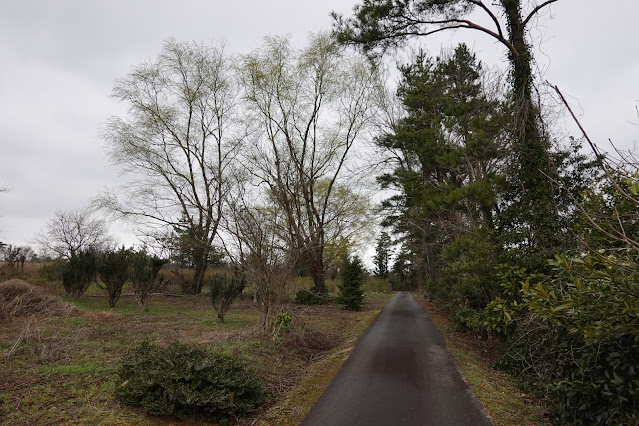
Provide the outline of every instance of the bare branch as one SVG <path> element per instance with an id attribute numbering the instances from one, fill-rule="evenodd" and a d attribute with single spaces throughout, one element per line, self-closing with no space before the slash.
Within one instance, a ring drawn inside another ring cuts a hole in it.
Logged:
<path id="1" fill-rule="evenodd" d="M 117 81 L 112 95 L 129 106 L 129 112 L 125 118 L 110 119 L 105 136 L 112 162 L 127 172 L 134 172 L 134 177 L 122 190 L 121 202 L 114 197 L 104 196 L 101 204 L 122 216 L 143 219 L 141 233 L 155 235 L 166 240 L 167 232 L 146 232 L 151 229 L 164 226 L 169 232 L 177 232 L 192 245 L 192 254 L 196 271 L 190 292 L 199 293 L 208 261 L 208 257 L 223 214 L 225 198 L 229 191 L 229 177 L 234 173 L 235 161 L 244 139 L 236 114 L 239 91 L 232 76 L 230 63 L 222 48 L 212 48 L 192 43 L 179 43 L 169 39 L 155 62 L 141 65 L 124 78 Z"/>
<path id="2" fill-rule="evenodd" d="M 620 187 L 616 180 L 611 175 L 609 168 L 605 163 L 603 155 L 589 137 L 560 90 L 557 86 L 546 82 L 550 87 L 554 89 L 566 107 L 588 143 L 596 158 L 600 166 L 604 172 L 608 181 L 614 186 L 617 191 L 635 204 L 639 204 L 639 200 L 633 197 Z"/>
<path id="3" fill-rule="evenodd" d="M 532 17 L 542 9 L 547 6 L 559 0 L 548 0 L 534 8 L 523 21 L 522 26 L 525 28 Z"/>
<path id="4" fill-rule="evenodd" d="M 490 17 L 494 23 L 497 29 L 498 35 L 503 38 L 503 33 L 499 21 L 492 11 L 480 0 L 469 0 L 469 2 L 477 5 L 485 11 Z"/>

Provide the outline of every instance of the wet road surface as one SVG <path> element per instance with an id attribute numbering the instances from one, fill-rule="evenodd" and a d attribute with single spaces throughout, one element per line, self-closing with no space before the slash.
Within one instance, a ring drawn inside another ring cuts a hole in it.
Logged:
<path id="1" fill-rule="evenodd" d="M 302 422 L 304 426 L 319 425 L 487 425 L 491 424 L 483 412 L 481 404 L 473 395 L 457 365 L 448 352 L 439 331 L 421 306 L 410 293 L 399 292 L 389 302 L 363 336 L 354 350 L 334 379 Z"/>

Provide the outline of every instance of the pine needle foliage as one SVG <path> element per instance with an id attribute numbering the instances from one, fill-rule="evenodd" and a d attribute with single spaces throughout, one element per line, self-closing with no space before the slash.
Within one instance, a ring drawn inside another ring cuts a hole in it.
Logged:
<path id="1" fill-rule="evenodd" d="M 106 292 L 108 297 L 109 306 L 113 308 L 116 304 L 120 297 L 124 284 L 128 279 L 130 274 L 131 252 L 123 248 L 116 251 L 105 251 L 99 258 L 97 268 L 97 272 L 103 284 L 103 288 Z"/>
<path id="2" fill-rule="evenodd" d="M 342 282 L 339 286 L 338 302 L 344 306 L 347 310 L 360 310 L 362 306 L 364 297 L 362 287 L 365 276 L 364 277 L 365 272 L 363 266 L 359 257 L 355 256 L 355 257 L 346 259 L 342 278 Z"/>
<path id="3" fill-rule="evenodd" d="M 141 250 L 131 255 L 131 281 L 138 303 L 143 310 L 147 310 L 147 302 L 148 298 L 152 292 L 158 289 L 162 286 L 162 279 L 158 277 L 160 269 L 167 261 L 156 256 L 148 254 L 145 250 Z"/>

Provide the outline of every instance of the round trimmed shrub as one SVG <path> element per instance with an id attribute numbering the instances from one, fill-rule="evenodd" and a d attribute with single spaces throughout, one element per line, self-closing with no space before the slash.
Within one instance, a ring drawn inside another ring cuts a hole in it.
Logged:
<path id="1" fill-rule="evenodd" d="M 173 343 L 167 346 L 162 346 L 144 341 L 124 355 L 117 370 L 121 383 L 115 390 L 115 397 L 124 404 L 143 407 L 146 413 L 154 415 L 174 415 L 181 417 L 193 414 L 203 414 L 208 420 L 223 421 L 230 417 L 241 417 L 255 410 L 264 399 L 265 393 L 262 381 L 240 361 L 225 354 L 209 351 L 199 346 L 180 343 Z"/>

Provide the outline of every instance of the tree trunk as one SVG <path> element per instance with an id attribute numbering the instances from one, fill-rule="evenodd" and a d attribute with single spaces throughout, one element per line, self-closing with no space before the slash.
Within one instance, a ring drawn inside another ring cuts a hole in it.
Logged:
<path id="1" fill-rule="evenodd" d="M 320 296 L 326 296 L 328 292 L 325 281 L 326 279 L 325 272 L 325 268 L 323 256 L 323 250 L 317 248 L 310 251 L 308 258 L 308 262 L 309 272 L 313 280 L 315 288 Z"/>
<path id="2" fill-rule="evenodd" d="M 202 290 L 204 279 L 205 274 L 207 267 L 210 248 L 205 247 L 203 248 L 197 247 L 199 248 L 194 249 L 194 274 L 193 279 L 189 288 L 185 289 L 185 293 L 190 294 L 200 294 Z"/>
<path id="3" fill-rule="evenodd" d="M 531 64 L 532 57 L 529 45 L 526 41 L 526 29 L 523 25 L 521 13 L 521 0 L 501 0 L 507 19 L 510 40 L 518 54 L 510 52 L 509 56 L 512 66 L 513 92 L 515 97 L 517 114 L 515 135 L 517 176 L 522 192 L 519 206 L 521 218 L 529 227 L 526 245 L 534 252 L 544 255 L 552 255 L 547 251 L 557 247 L 561 240 L 559 231 L 558 216 L 554 208 L 554 191 L 549 177 L 553 175 L 553 169 L 549 158 L 550 142 L 542 133 L 540 112 L 533 102 L 533 84 Z"/>

